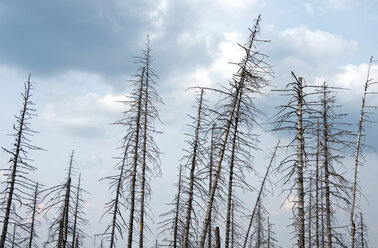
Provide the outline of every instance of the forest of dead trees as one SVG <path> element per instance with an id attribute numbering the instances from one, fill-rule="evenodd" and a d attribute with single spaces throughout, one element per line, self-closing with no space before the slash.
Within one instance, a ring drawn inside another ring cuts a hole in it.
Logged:
<path id="1" fill-rule="evenodd" d="M 169 209 L 166 213 L 152 213 L 152 208 L 149 204 L 153 190 L 150 180 L 161 176 L 160 148 L 155 140 L 163 132 L 156 128 L 159 118 L 159 107 L 163 102 L 158 93 L 158 76 L 153 68 L 152 51 L 148 37 L 145 48 L 137 59 L 138 71 L 129 82 L 132 91 L 122 103 L 124 107 L 121 119 L 112 123 L 122 127 L 122 137 L 115 137 L 114 144 L 121 140 L 113 174 L 100 179 L 109 184 L 109 194 L 103 210 L 104 229 L 93 237 L 87 234 L 88 221 L 85 215 L 85 200 L 88 193 L 82 186 L 80 179 L 86 175 L 77 168 L 74 150 L 67 159 L 68 165 L 60 185 L 46 186 L 31 179 L 30 174 L 37 173 L 38 162 L 31 159 L 35 151 L 47 149 L 33 145 L 33 136 L 39 134 L 31 128 L 32 119 L 36 114 L 33 96 L 34 85 L 29 77 L 25 84 L 20 111 L 13 126 L 14 144 L 3 144 L 2 150 L 8 155 L 9 161 L 0 165 L 3 175 L 0 219 L 1 227 L 0 248 L 11 247 L 56 247 L 60 248 L 97 247 L 120 247 L 120 241 L 128 247 L 147 247 L 147 243 L 154 243 L 154 247 L 182 247 L 269 248 L 280 247 L 265 199 L 271 192 L 272 183 L 282 189 L 281 195 L 294 201 L 291 218 L 287 221 L 291 226 L 286 235 L 292 236 L 295 247 L 368 247 L 368 232 L 361 203 L 359 176 L 363 163 L 364 140 L 374 106 L 368 104 L 375 83 L 370 74 L 370 68 L 375 61 L 370 59 L 365 82 L 361 82 L 362 92 L 359 119 L 349 123 L 336 98 L 336 92 L 347 90 L 325 82 L 319 85 L 307 82 L 300 72 L 290 72 L 292 80 L 282 89 L 272 87 L 271 82 L 274 74 L 267 55 L 258 50 L 260 43 L 269 43 L 260 37 L 260 15 L 256 20 L 244 45 L 239 45 L 243 52 L 243 58 L 233 63 L 236 71 L 222 87 L 214 88 L 197 86 L 189 89 L 196 94 L 195 105 L 189 116 L 187 139 L 180 145 L 184 146 L 184 156 L 178 161 L 175 195 L 170 196 Z M 288 143 L 278 142 L 265 151 L 260 149 L 258 131 L 286 135 Z M 266 97 L 267 93 L 275 95 L 283 103 L 276 108 L 274 113 L 264 114 L 255 103 L 257 98 Z M 266 164 L 254 164 L 256 153 L 266 153 Z M 153 222 L 160 226 L 156 233 L 151 233 L 149 226 Z M 254 192 L 255 199 L 240 197 L 246 192 Z M 339 219 L 340 212 L 348 216 L 349 222 Z M 353 165 L 344 161 L 346 156 L 353 157 Z M 344 171 L 352 171 L 353 178 L 346 177 Z M 42 233 L 47 233 L 45 241 L 38 235 Z M 46 230 L 42 230 L 41 222 L 45 222 Z M 285 154 L 278 159 L 277 153 Z"/>

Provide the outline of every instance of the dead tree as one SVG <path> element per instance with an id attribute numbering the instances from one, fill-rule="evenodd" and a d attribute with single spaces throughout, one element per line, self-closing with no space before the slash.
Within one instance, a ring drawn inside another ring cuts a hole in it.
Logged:
<path id="1" fill-rule="evenodd" d="M 17 225 L 21 228 L 25 228 L 25 225 L 21 223 L 22 217 L 15 212 L 16 206 L 14 205 L 23 206 L 25 201 L 29 201 L 33 193 L 35 182 L 28 178 L 28 174 L 37 169 L 29 163 L 32 161 L 28 157 L 29 152 L 35 150 L 40 150 L 42 149 L 32 144 L 30 138 L 35 132 L 30 127 L 30 122 L 35 113 L 34 104 L 31 99 L 32 95 L 33 85 L 30 79 L 31 75 L 29 74 L 28 80 L 24 85 L 24 91 L 22 94 L 23 104 L 19 116 L 16 116 L 16 124 L 12 126 L 15 133 L 11 135 L 14 137 L 15 141 L 11 149 L 2 148 L 10 157 L 9 161 L 10 167 L 7 169 L 2 169 L 3 174 L 8 178 L 4 183 L 6 184 L 6 188 L 2 191 L 3 197 L 0 205 L 4 216 L 1 216 L 2 230 L 0 240 L 0 248 L 4 248 L 7 242 L 12 242 L 7 238 L 8 232 L 8 227 L 10 223 Z"/>
<path id="2" fill-rule="evenodd" d="M 79 245 L 83 245 L 84 241 L 84 239 L 88 236 L 84 231 L 82 227 L 88 225 L 88 220 L 83 216 L 85 216 L 84 207 L 85 202 L 83 198 L 83 193 L 88 193 L 82 188 L 81 181 L 81 174 L 79 174 L 79 177 L 78 184 L 75 188 L 76 192 L 75 193 L 75 198 L 73 215 L 72 236 L 71 248 L 78 247 Z"/>
<path id="3" fill-rule="evenodd" d="M 151 188 L 149 182 L 154 178 L 160 175 L 160 161 L 159 157 L 160 153 L 159 149 L 154 139 L 155 134 L 162 132 L 156 131 L 155 122 L 160 120 L 157 106 L 163 102 L 158 93 L 156 88 L 157 84 L 155 80 L 158 78 L 154 70 L 151 65 L 152 64 L 151 51 L 149 36 L 147 36 L 147 41 L 146 48 L 143 52 L 143 56 L 138 61 L 145 70 L 144 83 L 140 84 L 143 89 L 142 116 L 142 120 L 141 152 L 142 156 L 141 161 L 140 195 L 139 240 L 139 248 L 143 248 L 144 240 L 145 239 L 144 230 L 147 226 L 145 223 L 145 217 L 147 214 L 148 201 L 151 196 Z"/>
<path id="4" fill-rule="evenodd" d="M 378 82 L 373 82 L 373 79 L 370 78 L 370 74 L 371 66 L 373 62 L 373 57 L 371 57 L 368 68 L 367 77 L 364 86 L 364 90 L 363 94 L 359 121 L 358 125 L 357 138 L 355 147 L 354 158 L 354 175 L 353 180 L 352 197 L 350 213 L 350 218 L 351 240 L 351 248 L 354 248 L 356 227 L 354 219 L 356 202 L 356 198 L 358 179 L 358 167 L 361 166 L 362 161 L 361 160 L 361 152 L 362 140 L 361 140 L 365 130 L 364 126 L 366 121 L 368 121 L 368 116 L 369 112 L 367 112 L 367 108 L 372 107 L 366 105 L 366 101 L 367 95 L 374 92 L 369 92 L 369 87 Z"/>
<path id="5" fill-rule="evenodd" d="M 39 221 L 37 217 L 40 211 L 39 210 L 38 204 L 40 203 L 39 184 L 37 183 L 35 187 L 35 190 L 32 204 L 30 204 L 27 213 L 30 217 L 31 220 L 29 228 L 29 236 L 27 248 L 37 247 L 37 243 L 36 245 L 35 240 L 38 236 L 35 229 L 37 227 L 35 226 L 39 224 Z"/>
<path id="6" fill-rule="evenodd" d="M 201 182 L 195 182 L 195 170 L 198 169 L 199 164 L 203 158 L 199 157 L 204 153 L 200 151 L 201 147 L 201 136 L 200 138 L 202 128 L 201 124 L 203 124 L 204 120 L 204 112 L 203 99 L 204 91 L 202 88 L 200 91 L 200 95 L 198 99 L 198 104 L 197 115 L 194 119 L 195 125 L 194 130 L 194 134 L 192 137 L 192 141 L 188 142 L 190 146 L 190 151 L 188 148 L 189 154 L 185 157 L 187 157 L 188 163 L 186 163 L 189 174 L 189 186 L 187 194 L 188 196 L 186 211 L 185 224 L 183 246 L 185 248 L 189 248 L 189 230 L 191 225 L 192 217 L 192 213 L 194 210 L 193 204 L 194 192 L 194 188 L 195 184 L 199 184 Z"/>
<path id="7" fill-rule="evenodd" d="M 128 136 L 126 136 L 123 141 L 123 145 L 121 147 L 123 153 L 122 156 L 121 161 L 117 164 L 115 169 L 119 170 L 119 174 L 114 176 L 110 176 L 100 179 L 110 181 L 110 185 L 109 188 L 112 189 L 112 194 L 115 194 L 114 198 L 105 204 L 105 210 L 103 216 L 107 214 L 111 215 L 111 222 L 107 226 L 103 234 L 102 235 L 101 244 L 103 244 L 103 239 L 109 239 L 109 247 L 111 248 L 115 247 L 117 238 L 117 232 L 123 239 L 123 233 L 126 229 L 127 225 L 122 213 L 126 210 L 126 203 L 125 182 L 127 173 L 126 172 L 126 159 L 128 152 L 128 141 Z"/>
<path id="8" fill-rule="evenodd" d="M 309 88 L 304 83 L 304 79 L 301 77 L 297 78 L 293 72 L 291 73 L 295 80 L 293 83 L 289 83 L 284 90 L 277 90 L 284 96 L 290 97 L 289 101 L 285 104 L 277 107 L 278 111 L 277 115 L 276 115 L 274 131 L 291 131 L 295 134 L 294 139 L 286 146 L 296 150 L 281 162 L 279 169 L 284 174 L 283 179 L 284 186 L 289 184 L 289 197 L 293 190 L 296 189 L 297 200 L 295 205 L 297 213 L 296 214 L 297 246 L 301 248 L 305 248 L 305 225 L 304 202 L 304 181 L 305 156 L 307 147 L 305 145 L 307 143 L 305 139 L 310 139 L 308 134 L 303 130 L 313 127 L 313 121 L 310 116 L 317 112 L 308 98 L 313 93 L 305 91 Z M 291 184 L 292 180 L 295 182 Z"/>
<path id="9" fill-rule="evenodd" d="M 324 189 L 326 224 L 326 232 L 325 234 L 327 241 L 326 247 L 332 248 L 334 244 L 337 245 L 345 245 L 343 240 L 341 239 L 341 235 L 337 233 L 337 227 L 334 223 L 333 208 L 340 206 L 348 206 L 350 202 L 350 186 L 348 181 L 343 177 L 343 173 L 340 168 L 336 169 L 337 164 L 342 165 L 341 160 L 343 157 L 342 152 L 352 144 L 347 138 L 352 134 L 345 129 L 346 123 L 341 120 L 346 115 L 336 113 L 336 108 L 341 106 L 336 105 L 336 99 L 334 93 L 334 91 L 340 88 L 330 87 L 324 82 L 319 90 L 320 96 L 320 118 L 322 129 L 322 143 L 321 150 L 323 166 L 322 167 L 323 173 Z"/>
<path id="10" fill-rule="evenodd" d="M 208 231 L 212 207 L 216 190 L 218 185 L 218 182 L 227 145 L 229 142 L 229 135 L 231 131 L 232 123 L 234 123 L 237 107 L 247 95 L 261 93 L 261 88 L 267 85 L 268 82 L 266 76 L 271 74 L 270 67 L 264 61 L 264 55 L 254 50 L 257 37 L 259 30 L 260 21 L 261 17 L 259 16 L 251 32 L 248 42 L 246 46 L 241 46 L 245 53 L 245 55 L 241 62 L 236 64 L 238 67 L 238 72 L 233 77 L 231 83 L 230 98 L 230 102 L 227 107 L 227 113 L 222 125 L 218 125 L 223 127 L 222 134 L 214 176 L 211 186 L 211 190 L 206 209 L 206 211 L 201 231 L 199 248 L 204 248 L 206 238 Z"/>
<path id="11" fill-rule="evenodd" d="M 43 195 L 42 202 L 44 202 L 44 208 L 41 210 L 45 213 L 45 217 L 51 210 L 55 210 L 54 213 L 57 217 L 53 218 L 48 230 L 48 240 L 43 244 L 47 246 L 55 243 L 55 247 L 61 248 L 65 248 L 70 246 L 68 238 L 72 233 L 72 219 L 73 207 L 75 200 L 75 198 L 72 193 L 73 191 L 72 181 L 74 166 L 73 168 L 74 160 L 74 150 L 72 150 L 70 157 L 67 174 L 66 180 L 65 182 L 41 191 Z"/>
<path id="12" fill-rule="evenodd" d="M 183 169 L 183 165 L 180 165 L 179 170 L 178 178 L 178 182 L 176 185 L 177 189 L 177 193 L 174 197 L 174 199 L 170 204 L 173 208 L 164 213 L 159 216 L 165 218 L 159 224 L 159 229 L 162 229 L 158 235 L 164 234 L 166 232 L 170 232 L 172 237 L 171 239 L 163 239 L 163 242 L 167 242 L 167 246 L 175 248 L 182 247 L 183 240 L 184 226 L 184 219 L 183 213 L 185 209 L 182 201 L 183 185 L 182 179 L 183 177 L 182 173 Z"/>
<path id="13" fill-rule="evenodd" d="M 276 145 L 273 152 L 268 166 L 264 177 L 261 184 L 256 201 L 250 219 L 246 234 L 244 238 L 243 248 L 246 248 L 248 240 L 249 240 L 250 232 L 252 226 L 254 222 L 254 219 L 258 205 L 259 204 L 264 193 L 265 185 L 265 184 L 268 179 L 269 174 L 271 173 L 270 170 L 272 166 L 274 160 L 276 156 L 276 152 L 279 145 L 279 140 Z"/>

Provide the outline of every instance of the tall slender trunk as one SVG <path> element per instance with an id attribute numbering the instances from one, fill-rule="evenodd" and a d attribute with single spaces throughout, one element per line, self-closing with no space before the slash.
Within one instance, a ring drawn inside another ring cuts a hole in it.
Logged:
<path id="1" fill-rule="evenodd" d="M 235 120 L 234 125 L 232 144 L 231 158 L 229 172 L 229 183 L 228 188 L 227 209 L 226 220 L 225 241 L 225 248 L 229 248 L 229 241 L 230 243 L 229 237 L 231 225 L 231 212 L 232 204 L 233 186 L 234 168 L 236 147 L 237 145 L 236 143 L 237 139 L 238 127 L 239 119 L 240 99 L 239 100 L 238 105 L 237 107 Z"/>
<path id="2" fill-rule="evenodd" d="M 78 214 L 80 195 L 80 190 L 81 178 L 81 174 L 79 174 L 79 182 L 78 182 L 76 198 L 74 214 L 73 230 L 72 237 L 72 242 L 71 247 L 74 247 L 76 238 L 77 238 L 76 234 L 77 224 Z"/>
<path id="3" fill-rule="evenodd" d="M 68 240 L 68 235 L 69 215 L 70 198 L 71 190 L 71 174 L 73 162 L 74 150 L 72 150 L 70 161 L 68 174 L 68 178 L 66 184 L 66 191 L 64 205 L 62 217 L 63 223 L 63 230 L 62 228 L 63 234 L 62 247 L 65 248 L 67 248 L 66 247 Z"/>
<path id="4" fill-rule="evenodd" d="M 13 231 L 12 244 L 12 248 L 14 248 L 16 243 L 15 241 L 16 233 L 16 224 L 14 224 L 13 227 Z"/>
<path id="5" fill-rule="evenodd" d="M 209 193 L 210 195 L 211 188 L 211 184 L 213 176 L 213 165 L 214 147 L 214 136 L 215 124 L 213 124 L 211 132 L 211 137 L 210 151 L 209 160 Z M 208 240 L 208 248 L 212 248 L 212 211 L 210 211 L 209 221 Z"/>
<path id="6" fill-rule="evenodd" d="M 312 178 L 310 178 L 309 187 L 309 201 L 308 218 L 308 248 L 311 248 L 312 246 L 312 209 L 313 205 L 312 204 Z"/>
<path id="7" fill-rule="evenodd" d="M 11 210 L 14 191 L 14 186 L 15 186 L 18 164 L 20 159 L 20 155 L 22 147 L 21 143 L 24 138 L 25 117 L 28 110 L 29 97 L 30 97 L 31 84 L 30 79 L 31 75 L 29 74 L 28 80 L 25 87 L 25 91 L 23 97 L 24 99 L 23 106 L 19 120 L 19 128 L 17 131 L 16 141 L 14 145 L 15 149 L 12 160 L 13 160 L 12 169 L 9 185 L 9 189 L 8 193 L 7 202 L 5 210 L 5 215 L 4 215 L 2 232 L 0 240 L 0 248 L 4 248 L 6 239 L 9 221 L 10 214 Z"/>
<path id="8" fill-rule="evenodd" d="M 351 248 L 354 248 L 355 234 L 356 228 L 354 220 L 354 212 L 356 201 L 357 182 L 358 174 L 359 157 L 360 153 L 361 141 L 361 137 L 363 129 L 363 125 L 365 112 L 365 105 L 367 93 L 368 86 L 370 81 L 370 70 L 373 59 L 371 56 L 368 69 L 367 78 L 364 87 L 364 92 L 362 100 L 358 129 L 356 145 L 354 165 L 354 176 L 353 180 L 352 199 L 350 214 L 350 218 L 351 238 Z"/>
<path id="9" fill-rule="evenodd" d="M 175 248 L 177 248 L 177 244 L 178 228 L 179 214 L 180 208 L 179 210 L 180 205 L 182 180 L 182 165 L 180 165 L 179 175 L 178 190 L 176 202 L 176 207 L 174 221 L 173 246 Z"/>
<path id="10" fill-rule="evenodd" d="M 32 248 L 34 233 L 35 220 L 35 216 L 37 211 L 37 204 L 38 188 L 38 184 L 37 182 L 35 189 L 35 191 L 33 201 L 32 213 L 30 229 L 30 234 L 28 244 L 28 248 Z"/>
<path id="11" fill-rule="evenodd" d="M 199 134 L 201 126 L 202 100 L 203 102 L 203 89 L 201 89 L 197 114 L 197 121 L 195 130 L 195 134 L 193 142 L 193 150 L 191 162 L 190 175 L 189 189 L 188 196 L 187 210 L 185 224 L 184 235 L 183 248 L 187 248 L 189 244 L 189 231 L 191 219 L 193 197 L 193 193 L 195 176 L 195 170 L 197 162 L 197 153 L 199 138 Z"/>
<path id="12" fill-rule="evenodd" d="M 140 126 L 142 106 L 143 91 L 144 77 L 146 68 L 144 67 L 143 66 L 142 73 L 140 83 L 140 87 L 138 99 L 136 123 L 135 129 L 136 127 L 134 154 L 132 171 L 131 186 L 130 190 L 131 192 L 131 196 L 130 209 L 128 231 L 128 240 L 127 247 L 130 248 L 132 247 L 133 235 L 133 228 L 135 208 L 136 179 L 137 169 L 139 144 L 140 132 Z"/>
<path id="13" fill-rule="evenodd" d="M 327 87 L 324 82 L 323 88 L 324 86 L 323 93 L 323 137 L 324 155 L 323 153 L 324 159 L 324 168 L 325 190 L 326 212 L 326 223 L 327 231 L 326 229 L 327 240 L 327 244 L 328 248 L 332 248 L 332 236 L 331 215 L 331 207 L 330 196 L 329 175 L 330 177 L 329 168 L 329 163 L 328 136 L 328 132 L 327 112 L 326 91 Z"/>
<path id="14" fill-rule="evenodd" d="M 126 165 L 126 158 L 127 154 L 126 147 L 123 153 L 122 163 L 121 165 L 120 172 L 117 184 L 116 197 L 114 203 L 114 209 L 112 219 L 112 224 L 110 240 L 110 246 L 108 247 L 112 248 L 115 247 L 115 231 L 117 224 L 116 225 L 117 215 L 118 211 L 119 197 L 121 193 L 121 190 L 123 182 L 122 177 L 123 179 L 124 168 Z"/>
<path id="15" fill-rule="evenodd" d="M 215 242 L 216 240 L 215 248 L 221 248 L 220 237 L 220 233 L 218 225 L 215 230 Z"/>
<path id="16" fill-rule="evenodd" d="M 304 143 L 303 130 L 303 115 L 302 111 L 303 103 L 303 91 L 302 80 L 303 80 L 300 76 L 298 82 L 297 102 L 298 100 L 297 107 L 297 184 L 298 206 L 298 217 L 297 221 L 298 227 L 298 248 L 305 248 L 305 239 L 304 220 L 305 222 L 304 213 L 304 189 L 303 182 L 304 184 L 303 175 L 303 165 L 304 167 L 303 158 Z"/>
<path id="17" fill-rule="evenodd" d="M 149 51 L 149 46 L 148 44 L 146 58 L 147 58 L 145 70 L 145 88 L 144 99 L 143 128 L 142 161 L 142 167 L 141 190 L 141 197 L 140 210 L 139 241 L 139 248 L 143 248 L 144 242 L 143 243 L 144 233 L 144 226 L 145 204 L 145 189 L 146 167 L 147 144 L 147 127 L 148 115 L 149 89 L 149 55 L 150 49 Z"/>
<path id="18" fill-rule="evenodd" d="M 252 32 L 248 46 L 246 49 L 246 55 L 242 64 L 237 74 L 241 76 L 238 82 L 236 82 L 236 88 L 234 94 L 234 98 L 231 105 L 228 117 L 226 122 L 218 159 L 214 177 L 206 210 L 206 214 L 204 219 L 202 228 L 199 248 L 204 248 L 205 241 L 208 228 L 209 224 L 210 213 L 212 209 L 212 205 L 214 200 L 215 193 L 217 186 L 221 169 L 226 146 L 230 129 L 238 99 L 242 99 L 243 90 L 245 82 L 247 75 L 247 65 L 249 60 L 251 56 L 250 52 L 252 48 L 253 43 L 258 32 L 258 26 L 262 16 L 259 15 Z"/>
<path id="19" fill-rule="evenodd" d="M 271 227 L 270 221 L 268 216 L 267 224 L 268 222 L 268 231 L 267 244 L 267 248 L 270 248 L 271 246 L 271 241 L 272 237 L 271 236 L 271 230 L 272 232 Z"/>
<path id="20" fill-rule="evenodd" d="M 365 246 L 364 230 L 365 229 L 363 220 L 362 213 L 360 213 L 360 218 L 361 234 L 361 248 L 364 248 Z"/>
<path id="21" fill-rule="evenodd" d="M 276 152 L 280 142 L 278 141 L 276 145 L 273 153 L 268 166 L 263 180 L 257 197 L 256 202 L 253 209 L 250 220 L 245 237 L 244 241 L 243 248 L 246 248 L 250 231 L 252 226 L 253 222 L 257 207 L 260 201 L 262 193 L 263 193 L 264 187 L 266 181 L 271 167 L 273 163 L 274 157 L 275 159 Z"/>
<path id="22" fill-rule="evenodd" d="M 315 194 L 315 209 L 316 227 L 315 231 L 316 246 L 317 248 L 321 247 L 319 245 L 319 213 L 320 209 L 319 204 L 319 179 L 320 181 L 319 174 L 319 166 L 320 146 L 320 134 L 319 119 L 317 122 L 317 139 L 316 158 L 316 173 L 315 180 L 316 187 Z"/>

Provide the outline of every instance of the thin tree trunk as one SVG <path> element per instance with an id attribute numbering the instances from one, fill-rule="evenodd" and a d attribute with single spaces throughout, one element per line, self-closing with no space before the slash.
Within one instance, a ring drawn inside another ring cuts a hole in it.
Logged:
<path id="1" fill-rule="evenodd" d="M 304 190 L 303 181 L 304 183 L 303 176 L 303 151 L 304 147 L 303 126 L 302 122 L 303 120 L 303 115 L 302 111 L 303 103 L 303 93 L 302 80 L 303 80 L 300 76 L 298 82 L 298 92 L 297 98 L 298 102 L 297 109 L 297 179 L 298 211 L 298 220 L 297 218 L 298 226 L 298 248 L 305 248 L 305 240 L 304 219 L 305 221 L 304 214 Z"/>
<path id="2" fill-rule="evenodd" d="M 126 147 L 123 155 L 122 163 L 117 185 L 116 196 L 114 204 L 114 210 L 112 220 L 112 226 L 110 240 L 110 246 L 108 247 L 113 248 L 115 245 L 115 234 L 117 215 L 118 211 L 119 197 L 121 193 L 121 189 L 123 182 L 122 177 L 123 179 L 124 168 L 126 164 L 126 155 L 127 157 Z"/>
<path id="3" fill-rule="evenodd" d="M 180 203 L 181 195 L 182 174 L 182 165 L 180 165 L 179 175 L 178 190 L 176 204 L 176 208 L 174 222 L 174 234 L 173 241 L 174 239 L 173 246 L 175 248 L 177 248 L 177 242 L 178 230 L 179 212 Z"/>
<path id="4" fill-rule="evenodd" d="M 215 242 L 216 240 L 215 248 L 219 248 L 221 247 L 220 236 L 220 232 L 219 227 L 216 227 L 215 232 Z"/>
<path id="5" fill-rule="evenodd" d="M 28 245 L 28 248 L 32 248 L 34 233 L 35 217 L 37 210 L 37 204 L 38 188 L 38 184 L 37 182 L 35 189 L 34 197 L 33 202 L 32 216 L 31 220 L 30 233 Z"/>
<path id="6" fill-rule="evenodd" d="M 269 218 L 269 216 L 267 221 L 268 223 L 268 231 L 267 244 L 267 248 L 270 248 L 271 246 L 271 226 Z"/>
<path id="7" fill-rule="evenodd" d="M 316 194 L 315 198 L 315 202 L 316 214 L 315 212 L 316 224 L 316 246 L 317 248 L 321 247 L 319 245 L 319 209 L 320 211 L 319 204 L 319 179 L 320 181 L 319 174 L 319 165 L 320 145 L 320 134 L 319 119 L 317 122 L 317 141 L 316 160 L 316 177 L 315 181 L 316 185 L 316 189 L 315 194 Z"/>
<path id="8" fill-rule="evenodd" d="M 144 242 L 143 244 L 144 232 L 144 226 L 145 204 L 145 189 L 146 167 L 147 144 L 147 129 L 148 113 L 149 91 L 148 93 L 149 85 L 149 55 L 150 49 L 148 44 L 147 49 L 146 58 L 147 58 L 145 70 L 145 87 L 144 108 L 143 119 L 144 117 L 143 124 L 143 135 L 142 162 L 142 168 L 141 189 L 141 193 L 140 216 L 140 222 L 139 229 L 140 227 L 139 240 L 139 248 L 143 248 Z"/>
<path id="9" fill-rule="evenodd" d="M 7 203 L 4 216 L 2 232 L 0 240 L 0 248 L 4 248 L 6 239 L 10 215 L 12 204 L 14 189 L 16 178 L 18 163 L 20 158 L 21 144 L 23 137 L 24 128 L 25 122 L 25 117 L 28 109 L 28 105 L 30 94 L 31 84 L 30 79 L 31 75 L 29 73 L 29 77 L 25 88 L 25 92 L 23 96 L 24 97 L 23 108 L 21 112 L 21 116 L 19 120 L 19 129 L 17 133 L 16 143 L 14 144 L 15 148 L 13 159 L 12 171 L 10 180 L 9 185 L 9 190 L 7 199 Z"/>
<path id="10" fill-rule="evenodd" d="M 235 155 L 238 127 L 239 119 L 240 99 L 238 105 L 236 112 L 236 115 L 234 124 L 234 128 L 232 144 L 231 159 L 230 164 L 228 193 L 227 204 L 226 224 L 225 237 L 225 248 L 229 248 L 229 241 L 230 243 L 229 237 L 231 225 L 231 212 L 232 204 L 233 184 L 234 169 Z"/>
<path id="11" fill-rule="evenodd" d="M 210 195 L 211 188 L 211 184 L 213 176 L 213 165 L 214 147 L 214 135 L 215 125 L 214 123 L 212 127 L 211 140 L 210 148 L 209 165 L 209 193 Z M 212 211 L 210 211 L 209 221 L 208 240 L 208 248 L 212 248 Z"/>
<path id="12" fill-rule="evenodd" d="M 370 70 L 372 62 L 372 58 L 371 56 L 370 60 L 367 77 L 364 87 L 364 93 L 363 95 L 361 109 L 358 130 L 356 145 L 354 165 L 354 176 L 352 194 L 352 199 L 350 215 L 351 240 L 351 248 L 354 248 L 355 234 L 356 228 L 354 220 L 354 212 L 356 201 L 357 182 L 358 174 L 359 157 L 360 153 L 361 141 L 361 134 L 362 136 L 364 118 L 365 106 L 366 99 L 368 86 L 370 81 Z"/>
<path id="13" fill-rule="evenodd" d="M 245 237 L 244 241 L 243 248 L 246 248 L 250 231 L 252 226 L 253 222 L 257 207 L 260 201 L 261 196 L 264 188 L 265 183 L 269 173 L 271 167 L 273 163 L 274 157 L 275 159 L 276 152 L 280 142 L 278 141 L 276 145 L 273 153 L 269 164 L 266 171 L 264 178 L 260 187 L 260 188 L 253 211 L 252 212 L 250 220 Z"/>
<path id="14" fill-rule="evenodd" d="M 138 152 L 140 133 L 140 126 L 142 107 L 143 84 L 144 82 L 145 67 L 143 67 L 142 72 L 140 83 L 140 87 L 138 99 L 138 107 L 136 121 L 136 131 L 135 140 L 134 155 L 132 171 L 131 186 L 131 197 L 130 208 L 128 232 L 128 242 L 127 247 L 130 248 L 132 247 L 133 230 L 133 226 L 135 209 L 135 202 L 136 180 L 137 169 L 138 157 Z"/>
<path id="15" fill-rule="evenodd" d="M 79 180 L 77 188 L 76 200 L 74 214 L 73 232 L 72 235 L 72 243 L 71 247 L 74 247 L 76 238 L 77 238 L 76 235 L 77 219 L 78 215 L 79 203 L 80 191 L 81 177 L 81 173 L 79 176 Z"/>
<path id="16" fill-rule="evenodd" d="M 202 108 L 203 94 L 204 92 L 202 88 L 201 91 L 200 95 L 197 116 L 197 121 L 195 130 L 195 134 L 193 142 L 193 150 L 191 162 L 190 175 L 190 179 L 189 186 L 187 210 L 185 223 L 183 247 L 188 248 L 189 242 L 189 231 L 191 219 L 192 207 L 193 198 L 193 194 L 195 175 L 195 171 L 197 160 L 197 152 L 199 139 L 199 135 L 200 129 Z"/>
<path id="17" fill-rule="evenodd" d="M 311 248 L 312 246 L 312 213 L 312 186 L 312 180 L 310 177 L 309 190 L 310 188 L 309 195 L 309 202 L 308 219 L 308 248 Z"/>
<path id="18" fill-rule="evenodd" d="M 69 167 L 68 178 L 66 185 L 66 191 L 64 204 L 63 213 L 62 220 L 63 218 L 63 234 L 62 247 L 65 248 L 67 248 L 66 247 L 68 240 L 68 234 L 69 214 L 70 197 L 71 189 L 71 173 L 73 162 L 74 151 L 72 150 Z"/>
<path id="19" fill-rule="evenodd" d="M 326 223 L 327 231 L 326 229 L 327 240 L 327 244 L 328 248 L 332 248 L 332 237 L 331 216 L 331 209 L 330 196 L 329 175 L 330 175 L 329 170 L 329 159 L 328 154 L 329 156 L 328 145 L 328 132 L 327 113 L 326 92 L 326 87 L 327 87 L 324 82 L 323 103 L 323 135 L 324 155 L 323 153 L 324 159 L 324 168 L 325 190 L 326 212 Z"/>

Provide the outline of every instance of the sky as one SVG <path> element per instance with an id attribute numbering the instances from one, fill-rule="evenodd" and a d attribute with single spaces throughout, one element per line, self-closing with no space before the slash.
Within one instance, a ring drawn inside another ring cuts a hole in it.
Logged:
<path id="1" fill-rule="evenodd" d="M 176 180 L 176 169 L 184 147 L 186 125 L 189 121 L 187 114 L 193 112 L 194 95 L 186 88 L 199 85 L 215 87 L 226 84 L 236 69 L 228 62 L 239 61 L 242 52 L 238 45 L 246 41 L 249 31 L 258 15 L 262 14 L 261 38 L 271 41 L 259 46 L 259 50 L 268 55 L 267 61 L 272 65 L 275 75 L 271 82 L 277 89 L 292 81 L 290 70 L 305 78 L 307 83 L 321 83 L 325 81 L 332 85 L 349 88 L 338 96 L 338 102 L 343 105 L 343 112 L 349 113 L 348 122 L 357 123 L 362 91 L 370 56 L 378 57 L 378 2 L 373 0 L 319 0 L 315 1 L 247 0 L 180 0 L 107 0 L 56 1 L 46 0 L 29 1 L 0 1 L 0 145 L 9 148 L 13 141 L 7 134 L 11 133 L 15 115 L 19 112 L 24 81 L 30 73 L 36 89 L 33 94 L 38 116 L 33 119 L 31 127 L 38 132 L 32 139 L 33 143 L 47 150 L 31 152 L 30 156 L 38 170 L 32 175 L 47 187 L 63 181 L 71 149 L 75 150 L 77 166 L 83 177 L 83 187 L 88 191 L 86 209 L 89 222 L 88 233 L 92 235 L 103 231 L 106 221 L 99 222 L 104 204 L 109 198 L 108 184 L 97 180 L 114 173 L 115 159 L 123 132 L 122 128 L 110 124 L 121 118 L 123 107 L 119 102 L 130 90 L 128 81 L 136 72 L 135 56 L 140 55 L 148 33 L 151 40 L 153 64 L 159 78 L 159 93 L 165 104 L 159 107 L 162 123 L 157 126 L 163 133 L 156 140 L 162 152 L 162 177 L 153 182 L 153 218 L 157 219 L 173 196 L 174 189 L 172 185 Z M 369 230 L 370 247 L 378 247 L 378 196 L 376 192 L 378 185 L 377 151 L 371 148 L 365 151 L 366 162 L 360 173 L 360 186 L 366 198 L 361 204 L 366 217 Z M 280 208 L 285 197 L 278 192 L 268 207 L 276 223 L 275 228 L 282 247 L 288 247 L 295 242 L 289 237 L 290 230 L 286 226 L 292 211 L 285 204 Z M 260 118 L 262 123 L 274 114 L 274 107 L 281 101 L 276 95 L 270 94 L 255 103 L 268 115 Z M 279 136 L 259 130 L 261 146 L 267 149 L 273 147 Z M 372 123 L 365 142 L 372 147 L 378 147 L 377 125 Z M 1 168 L 5 167 L 9 157 L 4 153 L 0 153 Z M 378 79 L 378 62 L 372 68 L 371 77 Z M 378 98 L 372 94 L 368 100 L 369 105 L 378 105 Z M 350 176 L 352 159 L 347 157 L 346 175 Z M 256 162 L 266 163 L 265 154 L 256 154 Z M 153 233 L 148 242 L 154 242 Z M 377 120 L 377 114 L 371 118 Z"/>

